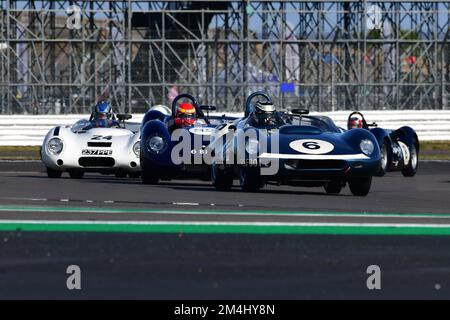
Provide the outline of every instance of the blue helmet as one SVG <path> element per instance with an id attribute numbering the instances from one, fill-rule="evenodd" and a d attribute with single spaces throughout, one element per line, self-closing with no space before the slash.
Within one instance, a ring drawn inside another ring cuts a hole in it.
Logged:
<path id="1" fill-rule="evenodd" d="M 94 110 L 94 118 L 99 119 L 103 118 L 111 119 L 112 117 L 112 108 L 111 104 L 107 101 L 101 101 L 97 103 Z"/>

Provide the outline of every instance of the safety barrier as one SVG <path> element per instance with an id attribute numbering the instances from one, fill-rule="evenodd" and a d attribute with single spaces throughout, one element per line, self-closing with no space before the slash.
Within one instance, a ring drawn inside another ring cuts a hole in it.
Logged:
<path id="1" fill-rule="evenodd" d="M 380 128 L 395 129 L 408 125 L 415 129 L 418 133 L 420 141 L 450 141 L 450 110 L 448 111 L 372 111 L 364 112 L 366 119 L 369 123 L 373 122 L 377 122 Z M 67 115 L 23 116 L 14 115 L 10 116 L 0 116 L 0 146 L 34 146 L 41 145 L 46 133 L 53 127 L 59 125 L 65 125 L 70 126 L 78 120 L 86 117 L 86 115 Z M 331 117 L 339 127 L 346 127 L 347 118 L 350 112 L 341 111 L 337 112 L 321 113 Z M 141 122 L 143 115 L 134 115 L 132 121 Z M 242 114 L 229 114 L 232 116 L 242 116 Z"/>

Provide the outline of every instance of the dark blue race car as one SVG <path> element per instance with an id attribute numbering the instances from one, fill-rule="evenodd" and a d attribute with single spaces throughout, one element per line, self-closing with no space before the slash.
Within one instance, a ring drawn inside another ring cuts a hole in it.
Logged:
<path id="1" fill-rule="evenodd" d="M 396 130 L 390 130 L 379 128 L 376 123 L 368 124 L 361 112 L 352 112 L 348 119 L 348 130 L 352 130 L 355 128 L 362 128 L 370 131 L 376 138 L 381 151 L 381 162 L 380 169 L 377 174 L 379 176 L 384 176 L 386 172 L 397 171 L 401 171 L 405 177 L 412 177 L 417 173 L 419 161 L 420 144 L 417 133 L 410 127 L 406 126 Z"/>
<path id="2" fill-rule="evenodd" d="M 194 97 L 188 94 L 181 94 L 175 98 L 172 104 L 172 115 L 167 115 L 160 111 L 152 109 L 144 116 L 141 127 L 141 147 L 140 156 L 142 172 L 142 183 L 147 184 L 155 184 L 162 180 L 168 180 L 178 178 L 192 178 L 206 180 L 210 180 L 210 166 L 205 163 L 205 158 L 209 157 L 208 145 L 218 126 L 234 119 L 223 116 L 214 116 L 210 117 L 204 113 L 216 110 L 214 106 L 200 105 Z"/>
<path id="3" fill-rule="evenodd" d="M 257 191 L 268 183 L 310 187 L 324 187 L 327 193 L 337 194 L 348 184 L 352 193 L 357 196 L 366 196 L 370 190 L 373 176 L 379 172 L 381 157 L 376 137 L 369 130 L 359 129 L 347 131 L 338 128 L 330 118 L 323 116 L 310 116 L 308 110 L 292 110 L 289 114 L 276 111 L 269 96 L 261 92 L 256 92 L 248 97 L 245 108 L 245 117 L 235 122 L 231 128 L 235 131 L 232 140 L 223 143 L 223 151 L 221 156 L 216 158 L 212 166 L 212 182 L 218 190 L 229 190 L 232 186 L 235 177 L 239 178 L 241 188 L 245 191 Z"/>

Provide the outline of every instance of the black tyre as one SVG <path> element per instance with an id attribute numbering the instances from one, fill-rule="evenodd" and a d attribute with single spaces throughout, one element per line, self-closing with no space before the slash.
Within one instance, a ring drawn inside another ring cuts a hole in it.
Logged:
<path id="1" fill-rule="evenodd" d="M 232 188 L 234 179 L 234 177 L 232 169 L 228 168 L 221 168 L 218 165 L 214 164 L 211 168 L 211 179 L 214 186 L 217 190 L 222 191 L 228 191 Z"/>
<path id="2" fill-rule="evenodd" d="M 70 170 L 69 173 L 70 178 L 73 179 L 82 179 L 84 175 L 84 172 L 80 170 Z"/>
<path id="3" fill-rule="evenodd" d="M 115 177 L 118 178 L 126 178 L 127 176 L 127 172 L 123 171 L 119 171 L 115 173 Z"/>
<path id="4" fill-rule="evenodd" d="M 61 178 L 63 172 L 62 171 L 58 171 L 50 168 L 48 167 L 46 168 L 47 174 L 47 176 L 50 178 L 54 179 Z"/>
<path id="5" fill-rule="evenodd" d="M 381 157 L 381 161 L 380 168 L 377 174 L 376 175 L 380 177 L 385 176 L 385 175 L 387 172 L 390 161 L 390 151 L 389 153 L 390 147 L 387 141 L 384 141 L 382 145 L 380 147 Z"/>
<path id="6" fill-rule="evenodd" d="M 239 170 L 239 178 L 241 189 L 246 192 L 258 192 L 263 186 L 263 182 L 260 175 L 260 168 L 258 167 L 240 167 Z"/>
<path id="7" fill-rule="evenodd" d="M 151 164 L 149 164 L 143 156 L 142 149 L 140 159 L 142 172 L 141 170 L 141 180 L 144 185 L 155 185 L 159 183 L 160 178 L 152 174 L 151 173 L 155 171 Z"/>
<path id="8" fill-rule="evenodd" d="M 324 187 L 325 191 L 329 194 L 339 194 L 342 190 L 343 186 L 341 182 L 339 181 L 329 181 Z"/>
<path id="9" fill-rule="evenodd" d="M 141 172 L 131 172 L 128 174 L 129 178 L 134 179 L 142 178 L 141 177 Z"/>
<path id="10" fill-rule="evenodd" d="M 372 177 L 367 177 L 363 178 L 355 178 L 350 180 L 349 182 L 349 186 L 351 191 L 353 195 L 362 197 L 367 196 L 370 191 L 372 182 Z"/>
<path id="11" fill-rule="evenodd" d="M 149 174 L 144 171 L 143 171 L 141 175 L 141 180 L 144 185 L 154 185 L 158 184 L 159 180 L 160 180 L 159 177 L 154 176 Z"/>
<path id="12" fill-rule="evenodd" d="M 412 145 L 410 147 L 410 158 L 408 163 L 406 167 L 402 170 L 402 174 L 406 177 L 412 177 L 416 175 L 418 169 L 419 163 L 419 155 L 417 143 L 415 140 Z"/>

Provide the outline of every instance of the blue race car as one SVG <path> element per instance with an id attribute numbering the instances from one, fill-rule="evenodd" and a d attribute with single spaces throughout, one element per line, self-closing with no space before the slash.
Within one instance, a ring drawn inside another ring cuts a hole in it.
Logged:
<path id="1" fill-rule="evenodd" d="M 255 92 L 248 97 L 245 108 L 245 117 L 236 122 L 230 127 L 234 132 L 233 138 L 221 144 L 223 148 L 222 152 L 215 151 L 216 157 L 212 166 L 212 181 L 217 190 L 231 190 L 234 178 L 238 177 L 242 190 L 256 192 L 266 184 L 287 185 L 310 187 L 324 187 L 327 193 L 338 194 L 348 184 L 352 193 L 357 196 L 366 196 L 370 190 L 373 176 L 377 174 L 380 167 L 381 156 L 376 138 L 369 130 L 357 129 L 346 132 L 336 126 L 330 118 L 322 116 L 309 116 L 309 110 L 293 110 L 289 113 L 281 113 L 276 110 L 270 97 L 262 92 Z"/>
<path id="2" fill-rule="evenodd" d="M 210 171 L 210 166 L 205 163 L 205 159 L 210 156 L 208 148 L 211 138 L 215 134 L 217 126 L 233 119 L 225 116 L 206 116 L 203 111 L 213 111 L 217 109 L 213 106 L 200 105 L 194 97 L 188 94 L 181 94 L 175 98 L 172 104 L 172 114 L 168 115 L 155 108 L 150 109 L 143 118 L 141 129 L 141 143 L 140 156 L 142 172 L 141 176 L 143 184 L 156 184 L 161 180 L 169 180 L 177 178 L 194 178 L 209 181 L 211 176 Z"/>
<path id="3" fill-rule="evenodd" d="M 401 171 L 405 177 L 413 177 L 417 173 L 419 161 L 420 144 L 417 133 L 410 127 L 406 126 L 396 130 L 390 130 L 379 128 L 377 124 L 375 123 L 368 124 L 361 112 L 354 112 L 349 115 L 347 127 L 349 131 L 358 128 L 369 130 L 376 138 L 381 151 L 381 164 L 377 176 L 383 176 L 388 172 L 397 171 Z"/>

